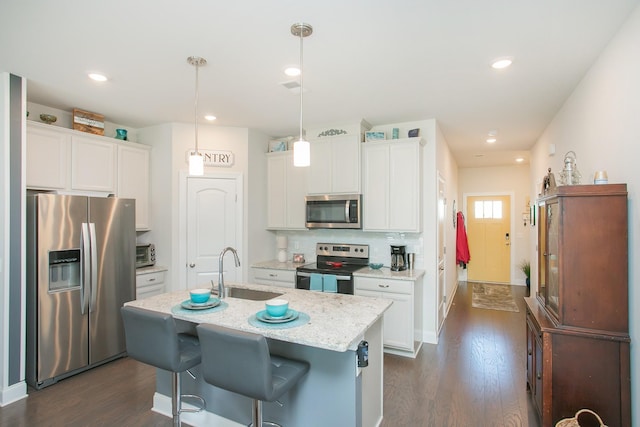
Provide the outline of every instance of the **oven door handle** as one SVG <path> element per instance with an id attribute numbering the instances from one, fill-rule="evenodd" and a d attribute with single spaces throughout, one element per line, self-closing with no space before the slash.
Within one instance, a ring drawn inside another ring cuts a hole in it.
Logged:
<path id="1" fill-rule="evenodd" d="M 351 280 L 351 278 L 350 276 L 340 275 L 329 274 L 319 273 L 314 273 L 317 274 L 322 274 L 323 276 L 327 275 L 331 275 L 336 276 L 336 279 L 339 280 Z M 313 273 L 301 272 L 296 272 L 296 275 L 302 277 L 311 277 L 311 274 Z"/>

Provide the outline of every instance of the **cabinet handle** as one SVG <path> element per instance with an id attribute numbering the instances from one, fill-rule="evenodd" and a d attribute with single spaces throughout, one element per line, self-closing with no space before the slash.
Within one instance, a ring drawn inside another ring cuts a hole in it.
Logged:
<path id="1" fill-rule="evenodd" d="M 156 278 L 151 278 L 147 280 L 150 282 L 152 282 L 156 280 Z"/>
<path id="2" fill-rule="evenodd" d="M 387 284 L 379 284 L 378 286 L 381 288 L 389 288 L 389 285 Z"/>
<path id="3" fill-rule="evenodd" d="M 528 350 L 528 355 L 531 356 L 532 355 L 532 351 L 530 350 Z"/>
<path id="4" fill-rule="evenodd" d="M 536 377 L 539 381 L 541 378 L 541 373 L 538 372 L 536 376 Z"/>
<path id="5" fill-rule="evenodd" d="M 270 272 L 269 277 L 275 277 L 273 278 L 277 277 L 277 274 L 273 273 L 271 273 Z"/>
<path id="6" fill-rule="evenodd" d="M 197 265 L 194 263 L 190 263 L 189 266 L 191 268 L 193 268 Z"/>

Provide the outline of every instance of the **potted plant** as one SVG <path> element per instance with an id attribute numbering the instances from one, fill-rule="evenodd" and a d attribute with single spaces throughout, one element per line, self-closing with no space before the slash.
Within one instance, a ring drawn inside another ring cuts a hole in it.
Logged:
<path id="1" fill-rule="evenodd" d="M 528 289 L 530 286 L 530 262 L 527 260 L 523 260 L 519 265 L 519 267 L 526 277 L 526 283 Z"/>

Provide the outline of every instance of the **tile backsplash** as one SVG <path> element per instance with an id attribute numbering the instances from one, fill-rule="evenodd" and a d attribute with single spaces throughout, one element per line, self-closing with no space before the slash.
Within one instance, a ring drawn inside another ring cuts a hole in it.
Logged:
<path id="1" fill-rule="evenodd" d="M 316 256 L 316 243 L 336 243 L 365 244 L 369 245 L 369 256 L 371 262 L 380 262 L 389 268 L 391 259 L 390 252 L 390 245 L 406 245 L 407 251 L 415 253 L 416 269 L 424 269 L 424 259 L 422 253 L 423 239 L 419 233 L 372 233 L 355 230 L 335 230 L 325 229 L 305 231 L 280 231 L 276 235 L 284 235 L 288 237 L 287 259 L 291 260 L 294 253 L 303 253 L 307 262 L 315 262 Z M 274 255 L 278 253 L 274 244 Z"/>

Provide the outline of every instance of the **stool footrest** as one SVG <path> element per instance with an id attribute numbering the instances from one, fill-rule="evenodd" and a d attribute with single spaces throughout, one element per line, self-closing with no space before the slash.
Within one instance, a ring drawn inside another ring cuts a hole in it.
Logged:
<path id="1" fill-rule="evenodd" d="M 195 404 L 193 405 L 198 407 L 196 408 L 180 408 L 180 412 L 186 412 L 190 413 L 199 412 L 205 409 L 206 409 L 206 403 L 204 399 L 200 396 L 191 394 L 182 394 L 181 396 L 181 400 L 185 398 L 197 399 L 199 402 L 199 404 Z"/>

